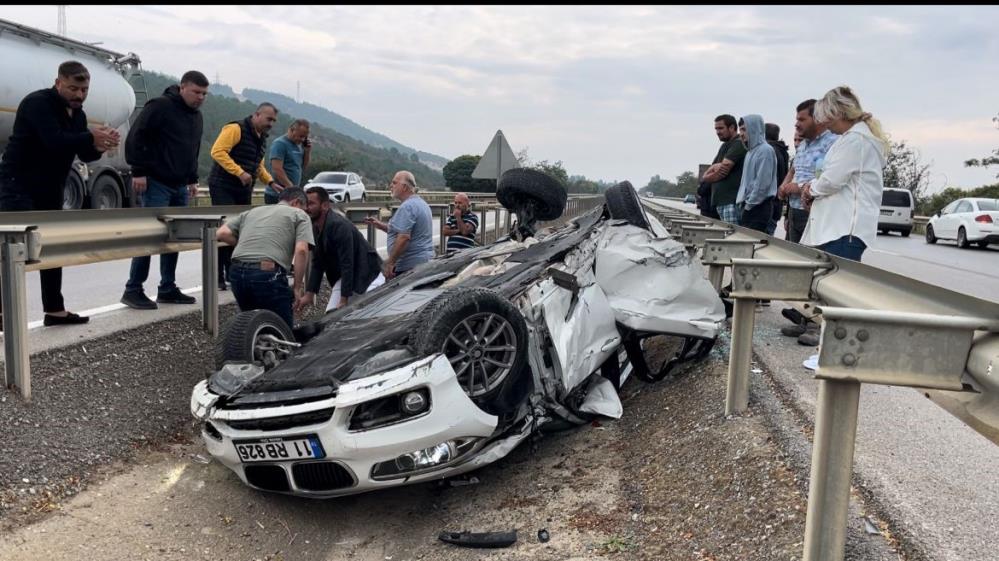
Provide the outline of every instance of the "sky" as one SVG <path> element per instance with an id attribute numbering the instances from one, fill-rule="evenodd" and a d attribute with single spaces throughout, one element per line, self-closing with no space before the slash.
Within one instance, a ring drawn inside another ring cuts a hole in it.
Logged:
<path id="1" fill-rule="evenodd" d="M 296 97 L 300 82 L 301 100 L 323 106 L 413 148 L 452 158 L 465 154 L 481 154 L 500 128 L 516 153 L 526 148 L 532 160 L 562 161 L 569 174 L 644 186 L 654 174 L 669 179 L 712 159 L 719 145 L 712 124 L 717 114 L 759 114 L 782 127 L 781 138 L 791 145 L 796 104 L 839 85 L 849 85 L 895 141 L 906 140 L 931 167 L 931 192 L 947 186 L 975 187 L 995 182 L 999 169 L 966 168 L 963 160 L 986 156 L 999 145 L 999 131 L 992 119 L 999 114 L 999 8 L 988 6 L 104 6 L 67 6 L 67 36 L 140 56 L 144 68 L 178 76 L 193 68 L 240 91 L 248 86 Z M 55 33 L 58 8 L 51 6 L 0 6 L 0 17 Z"/>

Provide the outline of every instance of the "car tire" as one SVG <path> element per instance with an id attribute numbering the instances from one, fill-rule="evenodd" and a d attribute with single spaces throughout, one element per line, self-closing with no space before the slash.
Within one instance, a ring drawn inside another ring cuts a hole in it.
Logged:
<path id="1" fill-rule="evenodd" d="M 351 198 L 349 193 L 345 193 L 344 196 L 344 204 L 346 204 L 350 203 L 351 199 Z"/>
<path id="2" fill-rule="evenodd" d="M 633 225 L 647 230 L 651 230 L 645 210 L 635 190 L 630 182 L 624 181 L 607 189 L 604 194 L 607 208 L 612 219 L 622 219 Z"/>
<path id="3" fill-rule="evenodd" d="M 519 310 L 505 298 L 493 290 L 482 288 L 455 287 L 445 291 L 426 304 L 418 313 L 409 334 L 409 343 L 420 357 L 442 352 L 451 362 L 462 390 L 482 409 L 490 414 L 501 415 L 513 411 L 528 394 L 532 385 L 527 364 L 528 333 L 525 320 Z"/>
<path id="4" fill-rule="evenodd" d="M 122 195 L 117 181 L 109 175 L 105 174 L 96 178 L 91 187 L 88 207 L 92 209 L 116 209 L 122 207 Z"/>
<path id="5" fill-rule="evenodd" d="M 295 341 L 292 330 L 282 318 L 270 310 L 257 309 L 238 313 L 223 327 L 215 345 L 215 368 L 220 369 L 228 362 L 245 363 L 262 363 L 267 370 L 283 360 L 283 352 L 275 350 L 274 346 L 261 338 L 269 334 L 286 341 Z"/>
<path id="6" fill-rule="evenodd" d="M 911 233 L 911 229 L 904 229 L 899 231 L 902 237 L 909 237 Z"/>
<path id="7" fill-rule="evenodd" d="M 523 206 L 526 199 L 534 202 L 534 218 L 541 221 L 555 220 L 561 216 L 565 209 L 567 198 L 567 193 L 564 187 L 554 178 L 542 172 L 527 168 L 514 168 L 503 173 L 498 183 L 497 190 L 497 199 L 507 210 L 514 211 Z"/>
<path id="8" fill-rule="evenodd" d="M 932 225 L 926 225 L 925 239 L 927 244 L 936 244 L 937 238 L 934 233 Z"/>
<path id="9" fill-rule="evenodd" d="M 957 244 L 959 248 L 966 249 L 970 247 L 970 242 L 968 241 L 966 231 L 963 226 L 959 228 L 957 238 Z"/>
<path id="10" fill-rule="evenodd" d="M 67 176 L 64 186 L 63 205 L 63 210 L 75 210 L 83 208 L 85 200 L 84 184 L 82 179 L 75 170 L 71 170 Z"/>

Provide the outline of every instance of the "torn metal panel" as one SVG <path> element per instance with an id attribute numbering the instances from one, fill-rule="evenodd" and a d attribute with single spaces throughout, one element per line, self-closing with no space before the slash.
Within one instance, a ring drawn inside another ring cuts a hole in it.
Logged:
<path id="1" fill-rule="evenodd" d="M 603 416 L 615 419 L 619 419 L 623 414 L 623 407 L 617 392 L 611 382 L 603 377 L 595 376 L 592 380 L 585 399 L 578 410 L 583 413 L 589 413 Z"/>
<path id="2" fill-rule="evenodd" d="M 606 295 L 618 322 L 634 330 L 714 339 L 725 316 L 723 303 L 702 273 L 700 264 L 691 259 L 684 246 L 675 240 L 654 237 L 647 231 L 628 224 L 605 229 L 596 254 L 596 280 Z"/>

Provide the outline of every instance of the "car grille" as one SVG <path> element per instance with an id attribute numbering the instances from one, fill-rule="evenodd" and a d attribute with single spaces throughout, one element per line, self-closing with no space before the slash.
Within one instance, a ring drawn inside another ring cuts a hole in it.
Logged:
<path id="1" fill-rule="evenodd" d="M 265 490 L 282 492 L 286 492 L 290 490 L 289 483 L 284 469 L 276 465 L 246 465 L 244 470 L 247 480 L 251 485 Z"/>
<path id="2" fill-rule="evenodd" d="M 354 485 L 354 479 L 348 470 L 339 463 L 331 462 L 309 462 L 295 464 L 292 468 L 293 476 L 296 484 L 300 489 L 312 491 L 326 491 L 350 487 Z"/>
<path id="3" fill-rule="evenodd" d="M 311 412 L 289 415 L 256 419 L 238 420 L 230 420 L 225 423 L 232 428 L 239 430 L 253 430 L 270 431 L 285 430 L 303 426 L 313 425 L 326 422 L 332 417 L 335 408 L 328 408 Z"/>

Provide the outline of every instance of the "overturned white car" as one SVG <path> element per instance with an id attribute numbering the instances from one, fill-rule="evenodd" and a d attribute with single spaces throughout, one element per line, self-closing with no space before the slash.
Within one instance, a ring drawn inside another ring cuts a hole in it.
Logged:
<path id="1" fill-rule="evenodd" d="M 240 313 L 225 328 L 218 347 L 218 371 L 193 389 L 191 412 L 203 422 L 203 438 L 209 452 L 253 488 L 312 497 L 331 497 L 443 478 L 467 472 L 500 459 L 537 430 L 585 423 L 595 415 L 621 416 L 617 390 L 629 372 L 650 382 L 662 377 L 675 362 L 702 357 L 710 350 L 725 312 L 721 301 L 681 243 L 655 234 L 632 186 L 625 182 L 607 191 L 606 205 L 555 229 L 534 232 L 536 221 L 557 219 L 565 208 L 566 192 L 547 175 L 519 168 L 505 173 L 499 185 L 498 199 L 519 216 L 511 235 L 492 244 L 440 257 L 293 332 L 274 314 L 260 310 Z M 662 334 L 682 337 L 684 347 L 669 363 L 653 371 L 646 366 L 641 347 L 642 338 Z"/>

